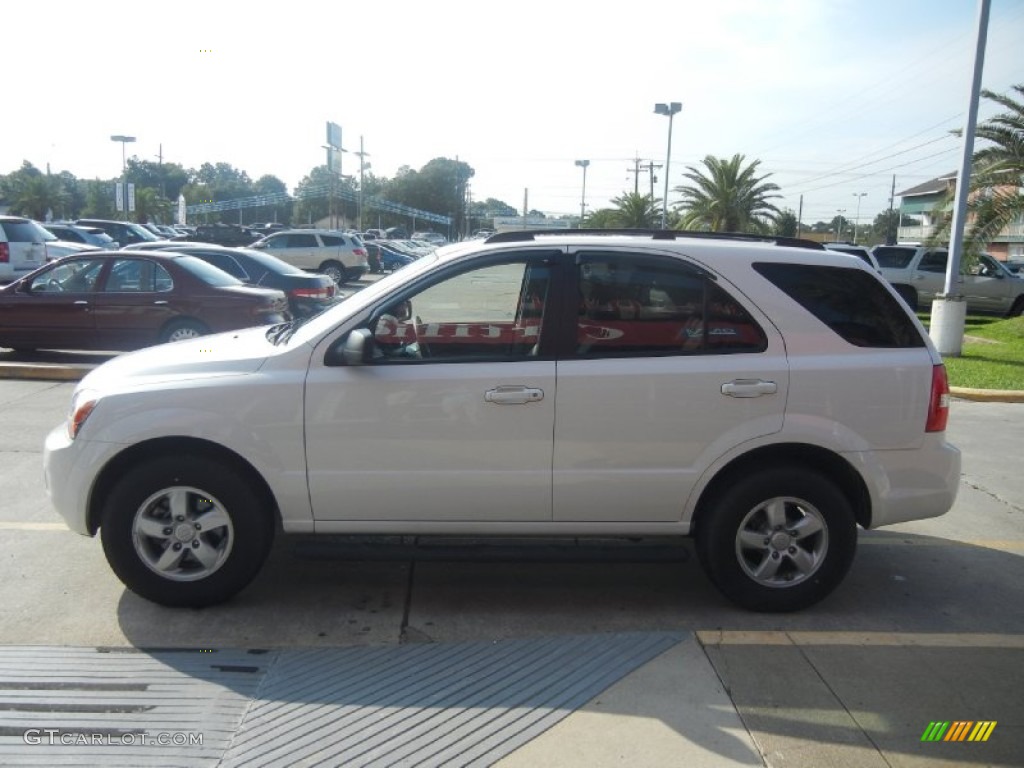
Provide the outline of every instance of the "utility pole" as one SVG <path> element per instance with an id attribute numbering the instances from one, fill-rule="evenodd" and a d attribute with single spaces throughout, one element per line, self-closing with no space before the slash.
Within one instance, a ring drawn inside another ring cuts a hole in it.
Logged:
<path id="1" fill-rule="evenodd" d="M 641 171 L 641 158 L 637 156 L 633 160 L 634 166 L 632 169 L 627 169 L 627 173 L 631 173 L 634 177 L 634 194 L 639 194 L 639 175 Z"/>
<path id="2" fill-rule="evenodd" d="M 360 151 L 356 153 L 360 160 L 359 186 L 357 212 L 357 228 L 359 232 L 363 232 L 363 194 L 364 172 L 366 168 L 370 167 L 370 164 L 364 162 L 364 158 L 370 155 L 364 149 L 363 137 L 361 134 L 360 139 Z"/>
<path id="3" fill-rule="evenodd" d="M 889 218 L 889 225 L 886 232 L 886 245 L 894 245 L 898 239 L 898 232 L 901 221 L 893 221 L 894 211 L 894 203 L 896 179 L 895 173 L 892 179 L 892 184 L 890 197 Z M 890 239 L 890 231 L 891 226 L 892 236 Z"/>
<path id="4" fill-rule="evenodd" d="M 803 198 L 802 193 L 799 198 L 799 203 L 797 219 L 797 226 L 796 235 L 798 238 L 802 236 L 802 220 Z"/>
<path id="5" fill-rule="evenodd" d="M 655 164 L 652 160 L 648 162 L 646 170 L 649 174 L 650 188 L 650 195 L 652 202 L 654 198 L 654 186 L 657 181 L 654 171 L 656 169 L 660 169 L 664 166 L 661 164 Z"/>

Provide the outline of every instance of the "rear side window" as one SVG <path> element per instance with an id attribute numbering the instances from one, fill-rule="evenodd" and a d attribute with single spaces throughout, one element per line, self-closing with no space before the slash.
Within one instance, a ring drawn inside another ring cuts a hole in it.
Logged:
<path id="1" fill-rule="evenodd" d="M 924 347 L 924 341 L 914 323 L 898 300 L 888 292 L 883 284 L 870 273 L 857 269 L 837 267 L 771 263 L 758 263 L 753 265 L 755 270 L 775 285 L 847 342 L 855 346 L 879 348 L 903 348 Z"/>
<path id="2" fill-rule="evenodd" d="M 578 268 L 579 304 L 577 327 L 577 355 L 584 357 L 657 356 L 763 352 L 768 342 L 762 330 L 742 306 L 705 274 L 683 264 L 595 253 L 581 254 Z"/>
<path id="3" fill-rule="evenodd" d="M 907 267 L 912 259 L 916 249 L 903 247 L 891 246 L 879 246 L 872 251 L 881 268 L 903 269 Z"/>
<path id="4" fill-rule="evenodd" d="M 919 263 L 918 268 L 920 271 L 940 273 L 945 273 L 947 268 L 948 254 L 944 251 L 929 251 L 923 255 Z"/>
<path id="5" fill-rule="evenodd" d="M 345 239 L 339 236 L 319 235 L 322 242 L 325 247 L 339 247 L 345 245 Z"/>

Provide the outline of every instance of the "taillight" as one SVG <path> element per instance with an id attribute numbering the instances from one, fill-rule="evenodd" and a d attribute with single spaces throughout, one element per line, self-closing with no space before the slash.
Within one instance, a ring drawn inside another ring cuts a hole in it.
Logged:
<path id="1" fill-rule="evenodd" d="M 926 428 L 926 432 L 941 432 L 946 430 L 949 412 L 950 392 L 946 370 L 943 364 L 933 366 L 930 398 Z"/>
<path id="2" fill-rule="evenodd" d="M 296 288 L 289 291 L 290 295 L 295 298 L 320 300 L 324 300 L 332 298 L 335 292 L 335 285 L 324 286 L 313 288 Z"/>
<path id="3" fill-rule="evenodd" d="M 0 242 L 0 263 L 9 263 L 10 259 L 10 248 L 8 242 Z"/>
<path id="4" fill-rule="evenodd" d="M 358 256 L 365 257 L 367 256 L 367 252 L 364 248 L 356 247 L 353 249 L 353 253 Z"/>

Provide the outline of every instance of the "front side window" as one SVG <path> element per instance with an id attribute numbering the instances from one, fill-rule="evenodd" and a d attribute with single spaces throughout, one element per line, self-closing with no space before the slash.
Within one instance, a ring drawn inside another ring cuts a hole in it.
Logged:
<path id="1" fill-rule="evenodd" d="M 378 362 L 422 361 L 457 362 L 509 360 L 537 356 L 550 282 L 550 271 L 546 264 L 515 262 L 491 265 L 465 271 L 436 283 L 416 294 L 386 307 L 371 323 Z"/>
<path id="2" fill-rule="evenodd" d="M 89 292 L 93 291 L 105 261 L 101 259 L 77 259 L 63 261 L 50 269 L 40 273 L 32 279 L 29 289 L 31 293 L 40 293 Z"/>
<path id="3" fill-rule="evenodd" d="M 584 357 L 649 356 L 751 352 L 762 352 L 768 344 L 764 333 L 744 308 L 707 275 L 687 265 L 599 254 L 581 257 L 578 267 L 579 303 L 577 330 L 577 354 Z"/>

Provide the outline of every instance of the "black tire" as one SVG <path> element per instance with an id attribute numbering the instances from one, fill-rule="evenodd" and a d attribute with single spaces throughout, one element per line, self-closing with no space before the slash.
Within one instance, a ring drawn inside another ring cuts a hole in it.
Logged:
<path id="1" fill-rule="evenodd" d="M 856 522 L 849 500 L 833 483 L 818 473 L 799 467 L 777 467 L 762 469 L 733 482 L 715 498 L 698 522 L 696 543 L 699 561 L 710 579 L 724 595 L 741 607 L 759 612 L 783 612 L 800 610 L 816 603 L 832 592 L 843 580 L 853 560 L 857 539 Z M 772 523 L 784 523 L 779 529 Z"/>
<path id="2" fill-rule="evenodd" d="M 918 298 L 917 291 L 912 287 L 904 285 L 893 286 L 896 292 L 904 301 L 910 309 L 911 311 L 916 312 L 918 309 Z"/>
<path id="3" fill-rule="evenodd" d="M 1006 316 L 1011 318 L 1021 316 L 1024 312 L 1024 295 L 1017 297 Z"/>
<path id="4" fill-rule="evenodd" d="M 160 335 L 160 342 L 165 343 L 198 337 L 209 334 L 209 329 L 203 324 L 198 321 L 186 319 L 180 319 L 169 322 Z"/>
<path id="5" fill-rule="evenodd" d="M 152 459 L 128 469 L 102 502 L 100 534 L 105 554 L 114 572 L 131 591 L 158 604 L 175 607 L 204 607 L 228 600 L 249 584 L 259 571 L 270 550 L 274 534 L 273 516 L 264 499 L 254 490 L 253 480 L 227 463 L 199 455 L 185 456 L 175 455 Z M 179 515 L 172 517 L 171 504 Z"/>
<path id="6" fill-rule="evenodd" d="M 341 285 L 345 283 L 347 274 L 344 266 L 340 263 L 331 259 L 321 264 L 318 271 L 330 277 L 337 285 Z"/>

